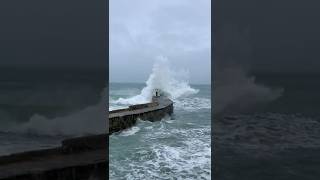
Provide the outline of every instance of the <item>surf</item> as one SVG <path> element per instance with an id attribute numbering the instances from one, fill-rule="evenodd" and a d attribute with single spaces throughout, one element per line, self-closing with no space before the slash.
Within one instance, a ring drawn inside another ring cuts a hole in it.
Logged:
<path id="1" fill-rule="evenodd" d="M 167 57 L 158 56 L 153 66 L 152 71 L 147 80 L 145 86 L 138 95 L 127 98 L 120 98 L 113 103 L 120 104 L 125 104 L 130 105 L 150 102 L 152 98 L 154 89 L 159 89 L 164 94 L 174 101 L 175 100 L 181 97 L 184 97 L 190 95 L 197 94 L 200 90 L 192 88 L 189 84 L 187 73 L 183 71 L 178 71 L 171 68 Z"/>

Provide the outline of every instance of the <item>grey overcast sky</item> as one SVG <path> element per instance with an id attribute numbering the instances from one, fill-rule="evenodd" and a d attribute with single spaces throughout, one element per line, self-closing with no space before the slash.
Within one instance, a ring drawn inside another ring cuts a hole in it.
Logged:
<path id="1" fill-rule="evenodd" d="M 191 83 L 210 83 L 211 71 L 211 0 L 143 0 L 110 0 L 109 9 L 109 62 L 110 82 L 145 82 L 151 72 L 156 57 L 161 56 L 167 57 L 172 68 L 186 70 L 189 72 L 189 79 Z"/>

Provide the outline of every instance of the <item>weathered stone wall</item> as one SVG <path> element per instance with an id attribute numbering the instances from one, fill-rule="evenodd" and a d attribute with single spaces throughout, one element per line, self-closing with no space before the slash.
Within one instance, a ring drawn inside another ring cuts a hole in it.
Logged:
<path id="1" fill-rule="evenodd" d="M 26 174 L 1 178 L 1 180 L 106 180 L 108 175 L 108 169 L 107 162 L 102 162 L 104 163 L 99 162 L 101 163 L 91 164 L 81 165 L 56 169 L 34 173 L 28 173 Z"/>
<path id="2" fill-rule="evenodd" d="M 98 135 L 63 140 L 61 147 L 51 149 L 34 151 L 16 154 L 0 157 L 0 180 L 103 180 L 107 179 L 108 174 L 108 134 L 104 134 Z M 150 103 L 131 106 L 127 109 L 117 110 L 109 112 L 109 133 L 117 132 L 133 126 L 138 119 L 152 121 L 156 121 L 160 120 L 167 115 L 171 115 L 173 112 L 173 103 L 170 99 L 162 97 L 157 97 Z"/>
<path id="3" fill-rule="evenodd" d="M 40 150 L 21 153 L 0 157 L 0 180 L 91 180 L 89 179 L 98 180 L 103 180 L 107 179 L 108 167 L 108 146 L 107 142 L 108 134 L 104 134 L 102 135 L 98 135 L 69 139 L 62 142 L 62 146 L 57 148 L 44 150 Z"/>
<path id="4" fill-rule="evenodd" d="M 110 115 L 109 113 L 109 133 L 111 134 L 131 127 L 136 124 L 136 123 L 138 119 L 152 121 L 158 121 L 160 120 L 167 115 L 171 115 L 173 112 L 173 102 L 170 100 L 166 98 L 162 97 L 161 99 L 154 98 L 152 103 L 143 104 L 139 105 L 135 105 L 135 107 L 141 107 L 139 108 L 132 108 L 132 106 L 131 106 L 127 109 L 123 109 L 120 111 L 115 111 Z"/>

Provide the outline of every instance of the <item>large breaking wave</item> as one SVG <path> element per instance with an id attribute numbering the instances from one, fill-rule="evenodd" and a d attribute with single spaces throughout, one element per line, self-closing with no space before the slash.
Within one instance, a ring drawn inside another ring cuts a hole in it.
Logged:
<path id="1" fill-rule="evenodd" d="M 186 96 L 198 93 L 199 90 L 192 88 L 189 84 L 187 80 L 187 75 L 186 71 L 176 71 L 170 68 L 169 63 L 167 58 L 163 57 L 159 57 L 153 66 L 152 72 L 148 78 L 146 82 L 146 86 L 141 90 L 140 94 L 129 98 L 120 98 L 112 102 L 118 104 L 136 104 L 150 102 L 153 94 L 153 89 L 160 89 L 164 93 L 170 98 L 174 100 L 180 97 Z"/>

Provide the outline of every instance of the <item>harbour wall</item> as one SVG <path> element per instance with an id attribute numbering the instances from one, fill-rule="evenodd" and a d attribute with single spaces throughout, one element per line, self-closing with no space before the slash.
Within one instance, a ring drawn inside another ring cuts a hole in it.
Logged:
<path id="1" fill-rule="evenodd" d="M 151 103 L 141 104 L 129 106 L 129 108 L 112 111 L 109 112 L 109 134 L 94 135 L 63 140 L 60 147 L 50 149 L 38 150 L 14 154 L 0 157 L 0 180 L 105 180 L 108 176 L 108 138 L 110 134 L 120 131 L 133 126 L 136 123 L 138 119 L 152 121 L 156 121 L 160 120 L 164 117 L 173 113 L 173 102 L 169 99 L 165 97 L 153 97 Z"/>
<path id="2" fill-rule="evenodd" d="M 107 179 L 108 167 L 108 150 L 107 145 L 108 137 L 107 133 L 102 135 L 96 135 L 84 137 L 69 139 L 62 142 L 62 146 L 55 148 L 42 150 L 38 150 L 14 154 L 0 157 L 0 180 L 88 180 L 92 179 L 99 180 L 103 180 Z"/>
<path id="3" fill-rule="evenodd" d="M 173 113 L 173 103 L 171 100 L 166 97 L 153 97 L 153 98 L 151 103 L 134 105 L 129 107 L 125 109 L 121 109 L 112 111 L 109 112 L 109 132 L 110 134 L 121 131 L 125 129 L 129 128 L 136 124 L 136 123 L 138 119 L 152 121 L 158 121 L 165 117 L 165 116 L 170 115 Z"/>

